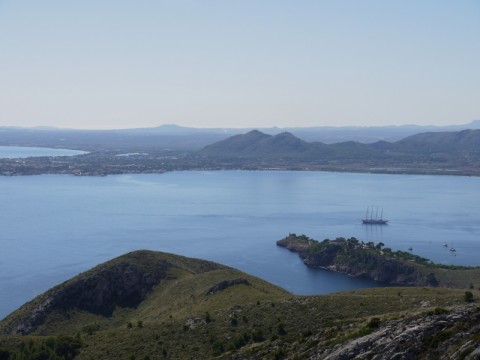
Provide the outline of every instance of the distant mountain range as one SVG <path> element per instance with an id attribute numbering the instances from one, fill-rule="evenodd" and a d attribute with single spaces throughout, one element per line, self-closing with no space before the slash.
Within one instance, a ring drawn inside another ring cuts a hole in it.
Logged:
<path id="1" fill-rule="evenodd" d="M 200 154 L 212 157 L 266 158 L 337 159 L 351 158 L 374 159 L 392 157 L 420 157 L 443 156 L 447 158 L 462 156 L 480 157 L 480 130 L 465 130 L 457 132 L 432 132 L 413 135 L 396 142 L 379 141 L 368 144 L 351 141 L 329 144 L 318 142 L 306 142 L 287 132 L 274 135 L 269 135 L 254 129 L 246 134 L 236 135 L 208 146 L 201 150 Z"/>
<path id="2" fill-rule="evenodd" d="M 163 125 L 158 127 L 115 130 L 85 130 L 63 129 L 48 127 L 25 128 L 15 127 L 0 127 L 0 145 L 34 146 L 49 147 L 65 147 L 75 149 L 148 149 L 199 150 L 205 146 L 228 138 L 234 135 L 243 134 L 255 129 L 249 128 L 193 128 L 174 125 Z M 394 142 L 415 134 L 429 132 L 447 132 L 471 129 L 480 129 L 480 120 L 475 120 L 468 124 L 444 126 L 420 126 L 416 125 L 361 127 L 320 127 L 258 128 L 262 133 L 270 135 L 278 135 L 284 133 L 290 133 L 306 142 L 320 142 L 328 144 L 350 141 L 362 143 L 373 143 L 381 140 L 390 142 Z"/>

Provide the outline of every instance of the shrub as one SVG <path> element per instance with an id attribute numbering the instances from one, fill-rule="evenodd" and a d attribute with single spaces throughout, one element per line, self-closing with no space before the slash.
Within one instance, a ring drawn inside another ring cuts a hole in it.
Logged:
<path id="1" fill-rule="evenodd" d="M 261 342 L 265 340 L 264 336 L 263 331 L 262 329 L 256 329 L 252 334 L 252 338 L 253 342 Z"/>
<path id="2" fill-rule="evenodd" d="M 280 359 L 286 356 L 286 352 L 281 348 L 277 349 L 273 354 L 273 358 L 276 360 Z"/>
<path id="3" fill-rule="evenodd" d="M 306 330 L 302 332 L 302 337 L 305 338 L 313 335 L 313 332 L 309 329 Z"/>
<path id="4" fill-rule="evenodd" d="M 214 356 L 218 356 L 224 352 L 225 350 L 223 341 L 219 340 L 215 340 L 212 345 L 212 349 L 213 353 Z"/>
<path id="5" fill-rule="evenodd" d="M 239 349 L 245 345 L 250 341 L 250 335 L 246 332 L 241 335 L 238 335 L 234 340 L 234 347 L 237 349 Z"/>
<path id="6" fill-rule="evenodd" d="M 433 334 L 430 338 L 428 342 L 428 345 L 432 348 L 437 348 L 439 344 L 445 341 L 451 337 L 452 335 L 452 331 L 450 330 L 442 330 Z"/>
<path id="7" fill-rule="evenodd" d="M 474 301 L 474 297 L 472 292 L 470 291 L 466 291 L 464 295 L 464 300 L 467 302 L 472 302 Z"/>
<path id="8" fill-rule="evenodd" d="M 88 324 L 82 328 L 82 332 L 88 334 L 88 335 L 92 335 L 97 331 L 100 329 L 100 325 L 96 324 Z"/>
<path id="9" fill-rule="evenodd" d="M 212 320 L 210 313 L 207 311 L 205 315 L 205 319 L 206 323 L 210 323 Z"/>
<path id="10" fill-rule="evenodd" d="M 379 318 L 375 317 L 374 317 L 367 323 L 367 327 L 371 329 L 374 329 L 379 327 L 381 322 Z"/>
<path id="11" fill-rule="evenodd" d="M 449 312 L 447 311 L 449 310 L 445 310 L 447 309 L 437 307 L 437 308 L 434 309 L 434 314 L 437 315 L 441 315 Z"/>

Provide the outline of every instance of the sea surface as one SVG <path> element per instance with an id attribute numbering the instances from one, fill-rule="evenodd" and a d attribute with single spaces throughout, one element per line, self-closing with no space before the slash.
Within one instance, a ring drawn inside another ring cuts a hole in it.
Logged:
<path id="1" fill-rule="evenodd" d="M 5 146 L 0 146 L 0 158 L 17 158 L 40 157 L 63 156 L 72 156 L 77 155 L 84 154 L 87 153 L 83 151 L 64 149 L 42 148 L 36 147 L 27 147 Z"/>
<path id="2" fill-rule="evenodd" d="M 0 177 L 0 318 L 47 289 L 95 265 L 132 250 L 151 249 L 216 261 L 242 270 L 279 285 L 296 294 L 321 294 L 343 290 L 375 286 L 373 282 L 326 271 L 307 268 L 295 254 L 276 246 L 275 242 L 291 233 L 304 234 L 319 240 L 354 236 L 363 241 L 384 242 L 387 247 L 406 251 L 411 247 L 414 253 L 445 264 L 480 265 L 480 178 L 472 177 L 363 174 L 317 172 L 233 171 L 186 171 L 160 174 L 125 175 L 101 177 L 78 177 L 63 175 Z M 383 217 L 389 219 L 389 226 L 364 226 L 361 221 L 369 205 L 383 209 Z M 452 253 L 449 247 L 455 247 L 457 251 Z"/>

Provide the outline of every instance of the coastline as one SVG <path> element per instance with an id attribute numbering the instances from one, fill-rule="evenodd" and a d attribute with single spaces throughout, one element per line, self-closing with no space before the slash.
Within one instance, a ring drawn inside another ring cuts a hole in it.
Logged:
<path id="1" fill-rule="evenodd" d="M 357 173 L 409 175 L 471 176 L 480 177 L 480 166 L 474 167 L 440 168 L 434 164 L 427 166 L 426 164 L 394 167 L 371 166 L 364 164 L 344 164 L 334 165 L 330 164 L 298 163 L 291 162 L 283 163 L 258 161 L 240 161 L 236 163 L 226 163 L 220 160 L 200 158 L 195 156 L 181 157 L 176 154 L 160 154 L 146 155 L 142 154 L 126 157 L 120 157 L 115 154 L 97 153 L 93 152 L 80 155 L 66 156 L 51 156 L 20 158 L 0 158 L 0 176 L 20 176 L 56 174 L 79 176 L 102 176 L 126 174 L 159 174 L 174 171 L 220 171 L 231 170 L 254 171 L 310 171 L 344 173 Z"/>
<path id="2" fill-rule="evenodd" d="M 340 238 L 333 240 L 327 239 L 321 242 L 304 235 L 291 234 L 276 242 L 277 246 L 283 247 L 292 252 L 297 253 L 307 267 L 319 268 L 356 277 L 367 278 L 386 286 L 408 286 L 458 288 L 470 288 L 480 275 L 480 267 L 452 266 L 436 264 L 425 258 L 403 251 L 393 251 L 389 248 L 385 248 L 383 243 L 375 244 L 371 242 L 365 243 L 353 237 L 348 239 Z"/>

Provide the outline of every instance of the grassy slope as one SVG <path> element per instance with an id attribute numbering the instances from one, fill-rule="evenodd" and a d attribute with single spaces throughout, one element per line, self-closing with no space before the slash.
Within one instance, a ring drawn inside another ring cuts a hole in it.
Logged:
<path id="1" fill-rule="evenodd" d="M 234 300 L 227 296 L 230 291 L 221 291 L 213 295 L 207 295 L 208 290 L 213 286 L 225 280 L 240 278 L 247 280 L 251 286 L 243 285 L 233 286 L 231 291 L 239 292 L 236 288 L 242 288 L 240 300 L 247 301 L 273 299 L 290 294 L 284 290 L 262 280 L 228 267 L 208 261 L 193 259 L 175 255 L 148 251 L 137 251 L 122 256 L 100 265 L 67 281 L 39 296 L 10 315 L 0 323 L 0 333 L 4 331 L 9 323 L 19 321 L 27 315 L 29 311 L 46 298 L 71 284 L 79 281 L 108 268 L 112 268 L 121 263 L 127 263 L 137 265 L 147 272 L 152 272 L 157 268 L 166 264 L 171 267 L 167 270 L 165 278 L 160 281 L 137 308 L 117 308 L 111 317 L 106 317 L 76 308 L 67 310 L 60 308 L 53 311 L 48 315 L 44 324 L 40 325 L 33 334 L 47 335 L 64 331 L 69 332 L 76 331 L 87 325 L 97 323 L 103 328 L 114 327 L 121 323 L 125 323 L 133 319 L 147 322 L 151 320 L 162 321 L 171 316 L 182 316 L 203 314 L 210 309 L 231 304 Z"/>
<path id="2" fill-rule="evenodd" d="M 425 288 L 383 288 L 341 293 L 327 296 L 278 298 L 274 301 L 242 302 L 244 289 L 233 289 L 227 289 L 223 298 L 231 298 L 237 300 L 219 307 L 213 304 L 204 304 L 204 309 L 208 310 L 213 320 L 208 323 L 203 321 L 204 317 L 201 313 L 194 326 L 190 326 L 189 317 L 177 314 L 171 318 L 156 320 L 152 318 L 139 327 L 134 323 L 132 328 L 128 328 L 125 324 L 107 331 L 100 331 L 93 335 L 83 335 L 86 346 L 78 359 L 105 359 L 112 358 L 127 359 L 133 354 L 141 360 L 145 357 L 158 358 L 165 353 L 170 358 L 182 359 L 191 356 L 198 358 L 208 358 L 217 355 L 228 358 L 240 354 L 261 357 L 267 354 L 273 359 L 272 349 L 281 347 L 285 353 L 291 353 L 311 346 L 332 347 L 348 338 L 361 334 L 371 317 L 378 317 L 383 321 L 390 319 L 401 318 L 408 315 L 425 313 L 437 307 L 445 307 L 463 304 L 463 291 L 456 290 Z M 133 319 L 141 318 L 146 306 L 129 318 Z M 310 343 L 312 334 L 316 334 L 314 344 Z M 237 321 L 235 326 L 231 321 L 234 317 Z M 261 338 L 254 340 L 255 333 Z M 247 339 L 244 345 L 241 339 Z"/>
<path id="3" fill-rule="evenodd" d="M 305 297 L 294 296 L 279 288 L 256 278 L 230 268 L 208 262 L 161 253 L 135 252 L 102 265 L 93 270 L 127 260 L 151 269 L 159 259 L 175 264 L 175 268 L 170 269 L 166 278 L 160 282 L 137 308 L 117 308 L 111 317 L 104 317 L 75 309 L 55 311 L 48 316 L 47 322 L 37 329 L 36 334 L 80 333 L 84 346 L 76 359 L 131 359 L 132 354 L 137 359 L 187 358 L 234 357 L 263 357 L 272 358 L 287 353 L 297 353 L 315 346 L 327 348 L 364 333 L 366 324 L 373 317 L 378 317 L 383 321 L 429 311 L 437 307 L 446 307 L 464 304 L 464 290 L 429 288 L 382 288 L 345 292 L 330 295 Z M 25 338 L 43 342 L 43 337 L 1 336 L 0 346 L 14 350 Z M 251 286 L 242 284 L 229 287 L 212 295 L 206 295 L 209 289 L 220 282 L 238 278 L 246 279 Z M 21 316 L 27 309 L 22 308 L 12 318 Z"/>
<path id="4" fill-rule="evenodd" d="M 468 288 L 472 287 L 476 289 L 480 289 L 480 268 L 456 269 L 452 270 L 440 267 L 435 267 L 431 269 L 435 276 L 442 286 L 454 288 Z"/>

